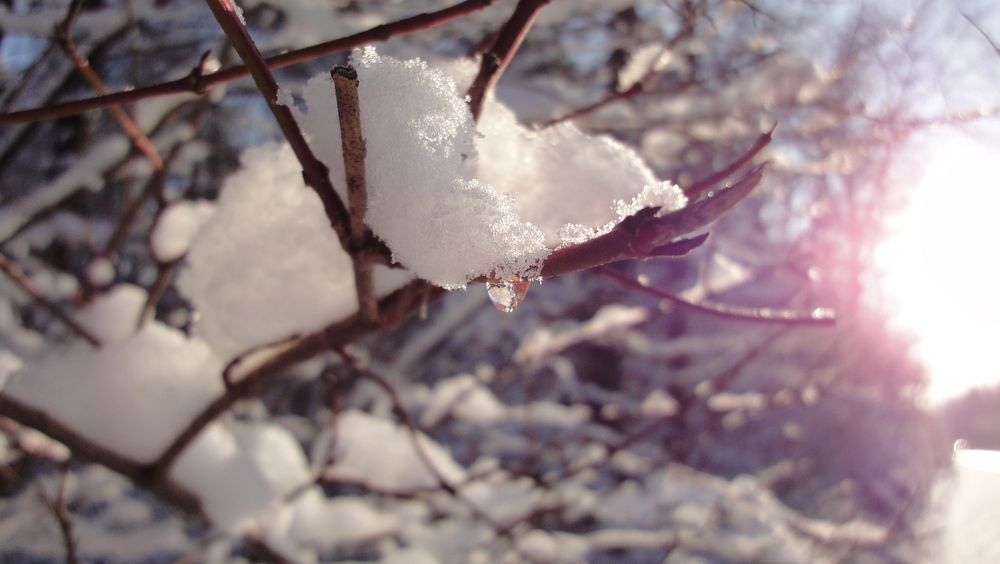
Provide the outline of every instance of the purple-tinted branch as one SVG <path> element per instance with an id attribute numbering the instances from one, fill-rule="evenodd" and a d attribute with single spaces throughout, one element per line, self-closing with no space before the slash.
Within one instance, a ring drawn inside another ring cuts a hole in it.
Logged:
<path id="1" fill-rule="evenodd" d="M 519 0 L 517 6 L 509 19 L 499 31 L 496 41 L 490 51 L 485 53 L 478 73 L 468 93 L 470 109 L 474 118 L 478 120 L 482 110 L 482 106 L 486 96 L 504 71 L 516 52 L 541 9 L 551 0 Z"/>
<path id="2" fill-rule="evenodd" d="M 676 239 L 710 224 L 748 195 L 762 178 L 764 167 L 759 165 L 748 172 L 731 186 L 709 197 L 693 203 L 679 210 L 657 217 L 657 208 L 647 208 L 625 219 L 609 232 L 580 244 L 559 249 L 551 253 L 543 266 L 541 276 L 547 278 L 577 271 L 585 270 L 606 264 L 625 260 L 650 258 L 663 255 L 662 251 Z"/>
<path id="3" fill-rule="evenodd" d="M 773 138 L 773 134 L 777 126 L 776 124 L 768 131 L 758 136 L 753 145 L 739 157 L 723 169 L 713 173 L 708 176 L 693 183 L 684 190 L 689 199 L 696 199 L 702 196 L 708 189 L 722 181 L 750 162 L 770 143 Z"/>
<path id="4" fill-rule="evenodd" d="M 693 302 L 671 293 L 645 285 L 610 268 L 603 267 L 595 270 L 600 274 L 614 280 L 620 285 L 669 302 L 681 308 L 729 320 L 760 323 L 825 326 L 833 325 L 836 321 L 836 314 L 828 308 L 818 308 L 810 312 L 805 312 L 783 309 L 749 307 L 703 302 Z"/>
<path id="5" fill-rule="evenodd" d="M 215 86 L 241 78 L 249 74 L 249 69 L 244 66 L 232 67 L 205 75 L 200 65 L 185 77 L 167 82 L 90 98 L 57 104 L 51 104 L 27 110 L 0 114 L 0 125 L 33 122 L 76 114 L 87 111 L 150 98 L 187 93 L 200 94 Z M 267 58 L 266 63 L 271 68 L 280 68 L 304 62 L 315 58 L 340 52 L 377 41 L 386 41 L 397 36 L 409 34 L 431 28 L 464 16 L 492 5 L 497 0 L 466 0 L 450 7 L 433 12 L 423 13 L 379 26 L 346 37 L 291 51 Z"/>

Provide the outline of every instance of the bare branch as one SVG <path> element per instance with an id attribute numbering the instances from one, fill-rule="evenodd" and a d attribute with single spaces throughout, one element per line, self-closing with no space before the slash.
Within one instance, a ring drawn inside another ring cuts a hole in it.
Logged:
<path id="1" fill-rule="evenodd" d="M 67 563 L 75 564 L 79 562 L 75 537 L 73 530 L 73 525 L 68 513 L 65 497 L 68 474 L 68 468 L 64 467 L 62 471 L 55 500 L 46 493 L 44 488 L 39 483 L 37 488 L 38 494 L 42 502 L 49 508 L 59 527 L 65 549 Z"/>
<path id="2" fill-rule="evenodd" d="M 379 309 L 382 313 L 382 325 L 378 326 L 366 321 L 360 313 L 336 322 L 318 331 L 305 336 L 285 347 L 228 387 L 226 393 L 215 400 L 196 416 L 165 451 L 153 466 L 155 475 L 165 476 L 182 451 L 197 437 L 204 428 L 240 400 L 252 396 L 269 385 L 283 374 L 289 367 L 323 353 L 338 349 L 360 339 L 377 330 L 384 330 L 401 321 L 419 307 L 427 282 L 415 281 L 379 301 Z M 439 288 L 432 288 L 432 299 L 444 295 L 445 291 Z"/>
<path id="3" fill-rule="evenodd" d="M 88 60 L 79 53 L 71 37 L 73 24 L 82 4 L 82 0 L 74 0 L 68 8 L 66 18 L 56 29 L 56 41 L 84 78 L 99 95 L 107 95 L 108 91 L 104 83 L 90 65 Z M 146 156 L 155 171 L 159 172 L 163 170 L 164 164 L 162 159 L 157 150 L 145 133 L 138 127 L 120 105 L 114 105 L 109 108 L 113 116 L 136 148 Z"/>
<path id="4" fill-rule="evenodd" d="M 213 14 L 249 71 L 285 137 L 302 166 L 304 182 L 315 191 L 322 201 L 326 214 L 344 249 L 350 252 L 349 215 L 343 203 L 330 182 L 327 167 L 316 158 L 288 107 L 277 103 L 278 86 L 265 61 L 241 21 L 232 0 L 206 0 Z"/>
<path id="5" fill-rule="evenodd" d="M 484 54 L 479 72 L 468 92 L 470 109 L 475 119 L 479 118 L 484 100 L 487 94 L 499 78 L 519 47 L 539 12 L 551 0 L 520 0 L 510 18 L 499 31 L 496 41 L 490 51 Z"/>
<path id="6" fill-rule="evenodd" d="M 0 270 L 26 294 L 75 333 L 96 348 L 101 347 L 101 341 L 91 332 L 37 290 L 24 272 L 15 264 L 7 259 L 4 255 L 0 253 Z"/>
<path id="7" fill-rule="evenodd" d="M 753 160 L 771 141 L 777 125 L 775 124 L 770 130 L 760 135 L 749 149 L 726 167 L 706 177 L 695 182 L 684 190 L 686 195 L 690 198 L 695 199 L 701 197 L 708 189 L 722 181 Z"/>
<path id="8" fill-rule="evenodd" d="M 363 316 L 370 322 L 377 322 L 378 316 L 377 300 L 374 293 L 373 265 L 369 253 L 364 252 L 365 240 L 371 235 L 365 223 L 367 200 L 365 169 L 366 144 L 362 134 L 358 96 L 358 83 L 357 72 L 351 67 L 338 66 L 331 71 L 337 102 L 350 217 L 350 232 L 352 257 L 359 308 Z"/>
<path id="9" fill-rule="evenodd" d="M 150 98 L 185 93 L 202 93 L 215 86 L 238 79 L 251 73 L 246 66 L 232 67 L 205 75 L 198 66 L 189 75 L 176 80 L 101 96 L 8 113 L 0 114 L 0 125 L 41 121 L 81 113 L 87 111 Z M 271 68 L 280 68 L 300 63 L 322 56 L 341 52 L 362 45 L 428 29 L 448 22 L 492 5 L 497 0 L 466 0 L 453 6 L 433 12 L 423 13 L 379 26 L 342 38 L 287 52 L 266 59 L 266 64 Z"/>
<path id="10" fill-rule="evenodd" d="M 985 39 L 991 46 L 998 56 L 1000 56 L 1000 44 L 989 35 L 984 28 L 971 17 L 963 12 L 962 17 L 968 21 Z"/>
<path id="11" fill-rule="evenodd" d="M 137 485 L 148 489 L 170 503 L 194 515 L 201 515 L 200 502 L 194 495 L 167 479 L 158 479 L 144 466 L 98 444 L 81 435 L 70 427 L 45 413 L 0 393 L 0 415 L 32 428 L 67 446 L 75 456 L 104 466 L 128 478 Z"/>
<path id="12" fill-rule="evenodd" d="M 550 254 L 542 268 L 541 275 L 545 278 L 587 269 L 614 262 L 638 258 L 642 259 L 663 255 L 666 248 L 678 237 L 686 235 L 711 223 L 748 195 L 762 178 L 764 166 L 760 165 L 752 169 L 728 188 L 679 210 L 657 217 L 658 208 L 647 208 L 624 220 L 608 233 L 577 245 L 558 249 Z"/>
<path id="13" fill-rule="evenodd" d="M 685 309 L 729 320 L 762 323 L 797 325 L 829 326 L 836 322 L 836 316 L 832 309 L 824 308 L 817 308 L 810 312 L 805 312 L 783 309 L 747 307 L 703 302 L 692 302 L 674 294 L 643 284 L 610 268 L 604 267 L 595 270 L 600 274 L 614 280 L 623 286 L 669 302 Z"/>

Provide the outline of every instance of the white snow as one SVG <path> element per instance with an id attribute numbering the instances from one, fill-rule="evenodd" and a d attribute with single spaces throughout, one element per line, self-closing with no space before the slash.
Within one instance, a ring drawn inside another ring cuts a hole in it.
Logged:
<path id="1" fill-rule="evenodd" d="M 161 213 L 151 236 L 152 251 L 156 259 L 162 262 L 169 262 L 178 259 L 186 253 L 201 227 L 211 218 L 215 207 L 211 202 L 203 201 L 190 201 L 184 200 L 172 204 Z"/>
<path id="2" fill-rule="evenodd" d="M 476 481 L 462 487 L 461 491 L 464 496 L 483 512 L 490 517 L 491 521 L 502 526 L 512 525 L 526 518 L 537 508 L 541 501 L 543 493 L 540 489 L 535 488 L 530 478 L 525 477 L 514 479 L 505 473 L 495 473 L 487 479 Z"/>
<path id="3" fill-rule="evenodd" d="M 395 258 L 420 276 L 446 287 L 460 287 L 473 277 L 496 271 L 509 274 L 524 274 L 546 255 L 540 231 L 517 217 L 512 198 L 479 181 L 465 162 L 475 154 L 476 129 L 467 106 L 450 78 L 419 60 L 405 61 L 379 56 L 373 48 L 355 51 L 352 60 L 358 72 L 361 119 L 367 147 L 366 167 L 368 194 L 367 223 L 391 248 Z M 304 95 L 309 111 L 299 119 L 312 138 L 316 153 L 330 169 L 335 186 L 345 187 L 335 93 L 331 78 L 324 74 L 309 80 Z"/>
<path id="4" fill-rule="evenodd" d="M 667 67 L 673 58 L 672 52 L 668 50 L 660 43 L 652 43 L 634 50 L 630 53 L 630 57 L 626 65 L 619 73 L 619 91 L 625 91 L 648 76 L 652 72 L 661 72 Z"/>
<path id="5" fill-rule="evenodd" d="M 624 217 L 646 206 L 659 206 L 668 211 L 684 206 L 685 198 L 678 187 L 658 180 L 632 149 L 608 138 L 587 136 L 570 124 L 535 132 L 521 125 L 510 110 L 491 99 L 486 105 L 478 129 L 452 78 L 419 60 L 399 61 L 368 48 L 354 51 L 353 62 L 359 74 L 362 124 L 367 145 L 366 171 L 369 200 L 367 220 L 373 231 L 389 245 L 396 259 L 422 277 L 448 288 L 462 287 L 471 278 L 496 272 L 502 279 L 515 275 L 531 277 L 549 250 L 567 242 L 560 233 L 577 242 L 604 232 Z M 318 75 L 308 83 L 304 96 L 309 110 L 298 117 L 339 190 L 345 186 L 334 86 L 327 75 Z M 447 65 L 454 72 L 464 72 L 464 65 Z"/>
<path id="6" fill-rule="evenodd" d="M 299 543 L 324 553 L 373 541 L 394 533 L 398 528 L 397 518 L 376 509 L 370 501 L 364 498 L 343 496 L 331 499 L 325 498 L 318 487 L 312 487 L 294 498 L 283 513 L 279 529 L 271 530 L 270 534 L 294 540 Z"/>
<path id="7" fill-rule="evenodd" d="M 529 367 L 538 368 L 550 357 L 580 342 L 592 342 L 607 343 L 620 339 L 630 328 L 648 319 L 649 313 L 645 308 L 613 304 L 609 304 L 601 307 L 592 318 L 584 323 L 575 323 L 560 327 L 542 327 L 535 330 L 524 338 L 514 355 L 514 360 L 518 363 Z"/>
<path id="8" fill-rule="evenodd" d="M 224 423 L 214 423 L 204 430 L 180 456 L 171 471 L 171 476 L 199 496 L 207 514 L 215 524 L 225 529 L 239 528 L 248 524 L 247 519 L 310 479 L 304 453 L 290 433 L 279 426 L 265 423 L 235 423 L 230 430 Z"/>
<path id="9" fill-rule="evenodd" d="M 657 389 L 650 393 L 640 404 L 640 411 L 644 416 L 651 417 L 664 417 L 672 415 L 678 411 L 678 402 L 664 391 Z"/>
<path id="10" fill-rule="evenodd" d="M 76 315 L 78 321 L 100 340 L 105 341 L 120 341 L 135 333 L 147 295 L 142 288 L 129 284 L 121 284 L 110 289 L 105 293 L 98 296 L 88 306 Z"/>
<path id="11" fill-rule="evenodd" d="M 661 207 L 663 211 L 672 211 L 685 206 L 686 200 L 680 188 L 671 183 L 659 181 L 634 150 L 608 137 L 592 137 L 582 132 L 573 124 L 565 123 L 534 131 L 520 124 L 512 111 L 497 101 L 486 105 L 478 127 L 483 136 L 475 142 L 479 154 L 477 171 L 481 179 L 515 198 L 515 211 L 544 232 L 546 245 L 550 248 L 587 239 L 607 231 L 622 219 L 646 207 Z"/>
<path id="12" fill-rule="evenodd" d="M 102 287 L 106 286 L 114 281 L 115 273 L 115 268 L 113 263 L 107 257 L 100 257 L 95 259 L 88 265 L 87 272 L 87 278 L 90 283 L 97 287 Z"/>
<path id="13" fill-rule="evenodd" d="M 208 342 L 222 358 L 230 358 L 250 348 L 316 329 L 349 315 L 358 308 L 350 258 L 343 250 L 325 215 L 319 197 L 304 185 L 300 166 L 287 145 L 266 145 L 246 151 L 242 159 L 244 168 L 225 182 L 212 219 L 199 233 L 186 257 L 186 265 L 177 284 L 201 314 L 193 332 Z M 376 289 L 380 295 L 402 286 L 409 278 L 404 272 L 377 270 Z"/>
<path id="14" fill-rule="evenodd" d="M 10 378 L 4 392 L 44 411 L 88 438 L 117 452 L 143 462 L 152 461 L 202 408 L 222 391 L 221 364 L 204 342 L 190 338 L 158 322 L 148 323 L 136 334 L 135 322 L 145 297 L 143 290 L 128 286 L 118 286 L 109 294 L 80 312 L 79 320 L 105 342 L 99 350 L 81 342 L 54 349 Z"/>
<path id="15" fill-rule="evenodd" d="M 338 430 L 334 452 L 334 463 L 329 469 L 329 475 L 344 479 L 359 481 L 375 488 L 391 491 L 406 491 L 435 488 L 439 485 L 434 472 L 428 468 L 415 446 L 409 430 L 390 421 L 355 410 L 350 410 L 340 414 L 337 426 Z M 449 452 L 419 431 L 416 436 L 422 450 L 440 475 L 451 484 L 464 478 L 465 472 L 451 457 Z"/>

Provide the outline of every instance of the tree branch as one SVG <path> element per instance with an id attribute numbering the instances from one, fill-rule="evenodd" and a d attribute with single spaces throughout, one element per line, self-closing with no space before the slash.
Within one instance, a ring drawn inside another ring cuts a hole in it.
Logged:
<path id="1" fill-rule="evenodd" d="M 499 31 L 496 41 L 490 51 L 484 54 L 478 74 L 469 90 L 469 105 L 474 119 L 478 120 L 485 97 L 504 71 L 526 35 L 528 30 L 543 7 L 548 4 L 550 0 L 519 0 L 517 6 L 509 19 Z"/>
<path id="2" fill-rule="evenodd" d="M 729 320 L 738 321 L 795 325 L 829 326 L 836 322 L 836 315 L 830 308 L 817 308 L 810 312 L 805 312 L 783 309 L 748 307 L 702 302 L 695 303 L 671 293 L 645 285 L 610 268 L 600 267 L 596 272 L 613 280 L 623 286 L 672 303 L 682 308 Z"/>
<path id="3" fill-rule="evenodd" d="M 288 107 L 277 103 L 278 86 L 265 61 L 241 21 L 232 0 L 206 0 L 213 14 L 246 66 L 294 153 L 302 166 L 305 183 L 313 189 L 321 199 L 326 214 L 344 249 L 350 252 L 349 214 L 330 181 L 327 167 L 316 158 Z"/>
<path id="4" fill-rule="evenodd" d="M 22 425 L 30 427 L 67 446 L 74 455 L 91 462 L 102 465 L 126 477 L 139 486 L 149 490 L 178 507 L 195 515 L 201 515 L 200 501 L 194 495 L 167 479 L 158 479 L 148 472 L 146 467 L 96 443 L 79 434 L 68 426 L 45 413 L 0 393 L 0 416 L 8 418 Z"/>
<path id="5" fill-rule="evenodd" d="M 643 259 L 662 255 L 675 238 L 688 234 L 711 223 L 747 196 L 763 177 L 764 165 L 759 165 L 748 172 L 730 187 L 722 190 L 712 196 L 690 204 L 679 210 L 657 217 L 658 208 L 646 208 L 622 221 L 608 233 L 580 244 L 555 250 L 550 254 L 542 268 L 541 277 L 547 278 L 615 262 L 637 258 Z"/>
<path id="6" fill-rule="evenodd" d="M 79 53 L 71 37 L 73 24 L 82 4 L 82 0 L 73 0 L 67 11 L 66 19 L 56 28 L 56 40 L 64 52 L 91 87 L 100 95 L 107 95 L 108 91 L 104 83 L 90 65 L 88 60 Z M 161 172 L 164 167 L 163 161 L 154 145 L 142 130 L 138 127 L 120 105 L 113 105 L 109 109 L 115 119 L 136 148 L 145 155 L 156 172 Z"/>
<path id="7" fill-rule="evenodd" d="M 66 554 L 66 562 L 70 564 L 79 564 L 75 536 L 73 530 L 73 525 L 68 513 L 65 496 L 68 474 L 68 467 L 64 467 L 61 474 L 55 499 L 51 498 L 39 483 L 37 490 L 41 501 L 49 508 L 59 527 L 61 533 Z"/>
<path id="8" fill-rule="evenodd" d="M 0 114 L 0 125 L 32 122 L 81 113 L 87 111 L 150 98 L 187 93 L 200 94 L 215 86 L 238 79 L 251 73 L 246 66 L 232 67 L 208 74 L 201 73 L 200 66 L 183 78 L 158 84 L 75 101 L 53 104 L 15 112 Z M 432 12 L 423 13 L 393 22 L 377 26 L 356 34 L 267 58 L 265 63 L 271 68 L 281 68 L 350 49 L 362 45 L 428 29 L 448 22 L 492 5 L 497 0 L 466 0 L 448 8 Z"/>
<path id="9" fill-rule="evenodd" d="M 373 264 L 369 253 L 365 252 L 366 240 L 371 234 L 365 223 L 367 203 L 365 168 L 366 144 L 362 134 L 358 96 L 358 81 L 357 72 L 351 67 L 337 66 L 331 72 L 336 96 L 349 205 L 351 250 L 359 308 L 363 316 L 370 322 L 377 322 L 378 318 L 377 300 L 374 291 Z"/>
<path id="10" fill-rule="evenodd" d="M 39 305 L 59 320 L 67 327 L 95 348 L 99 348 L 102 343 L 95 335 L 37 290 L 24 272 L 15 264 L 9 261 L 4 255 L 0 254 L 0 270 L 16 285 Z"/>

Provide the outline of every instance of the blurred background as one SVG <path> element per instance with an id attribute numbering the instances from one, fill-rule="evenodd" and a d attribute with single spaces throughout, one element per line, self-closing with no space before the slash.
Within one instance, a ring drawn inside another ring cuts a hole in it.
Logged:
<path id="1" fill-rule="evenodd" d="M 301 545 L 314 560 L 374 560 L 416 549 L 400 561 L 573 561 L 625 562 L 826 561 L 998 561 L 996 493 L 1000 466 L 985 450 L 1000 449 L 1000 371 L 990 353 L 1000 332 L 996 255 L 1000 129 L 1000 10 L 991 0 L 853 1 L 688 0 L 554 1 L 545 8 L 498 86 L 497 97 L 538 128 L 564 120 L 635 147 L 660 177 L 684 186 L 726 166 L 775 125 L 766 177 L 753 195 L 717 223 L 708 242 L 687 257 L 620 264 L 533 285 L 523 305 L 508 315 L 493 309 L 482 285 L 453 293 L 401 328 L 360 342 L 355 351 L 392 383 L 422 429 L 478 480 L 489 519 L 476 519 L 436 498 L 389 493 L 333 477 L 321 482 L 327 498 L 352 497 L 395 525 Z M 197 316 L 170 283 L 176 267 L 152 259 L 147 237 L 160 209 L 177 199 L 213 199 L 244 148 L 281 137 L 252 81 L 244 79 L 195 94 L 148 99 L 126 109 L 168 159 L 163 188 L 150 194 L 148 165 L 133 155 L 109 157 L 101 145 L 120 130 L 107 111 L 0 127 L 0 246 L 46 296 L 65 307 L 79 306 L 115 283 L 164 288 L 156 318 L 186 330 Z M 85 561 L 296 560 L 264 536 L 218 534 L 102 469 L 73 460 L 67 501 Z M 204 4 L 191 0 L 85 1 L 72 33 L 77 47 L 112 91 L 183 77 L 207 50 L 209 66 L 237 62 Z M 5 112 L 94 94 L 52 37 L 67 2 L 4 0 L 0 2 L 0 102 Z M 54 490 L 68 454 L 28 429 L 3 419 L 0 555 L 13 562 L 61 560 L 58 524 L 39 502 L 35 483 Z M 390 400 L 331 356 L 307 363 L 255 400 L 240 405 L 235 417 L 280 423 L 309 451 L 337 409 L 355 408 L 391 421 Z M 434 1 L 249 0 L 241 3 L 249 30 L 265 55 L 314 44 L 453 3 Z M 515 4 L 502 1 L 453 22 L 383 43 L 379 51 L 402 58 L 421 57 L 433 65 L 483 53 Z M 0 364 L 67 336 L 57 321 L 5 279 L 0 282 Z M 735 318 L 690 303 L 836 314 L 835 326 Z M 298 95 L 307 78 L 346 60 L 346 52 L 275 71 L 282 88 Z M 666 299 L 621 283 L 636 279 L 673 297 Z"/>

